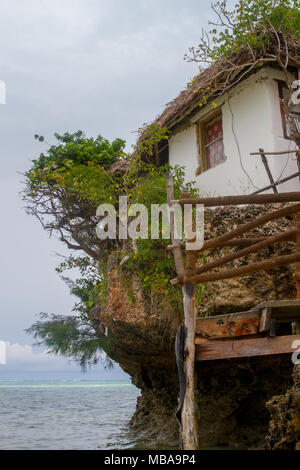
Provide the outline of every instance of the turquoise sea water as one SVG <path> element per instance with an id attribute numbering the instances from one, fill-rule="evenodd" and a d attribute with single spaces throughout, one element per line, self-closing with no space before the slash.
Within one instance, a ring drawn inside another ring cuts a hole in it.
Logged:
<path id="1" fill-rule="evenodd" d="M 132 434 L 127 425 L 134 411 L 139 390 L 127 382 L 96 382 L 80 381 L 24 382 L 0 382 L 0 449 L 108 449 L 124 449 L 140 447 L 141 443 Z"/>

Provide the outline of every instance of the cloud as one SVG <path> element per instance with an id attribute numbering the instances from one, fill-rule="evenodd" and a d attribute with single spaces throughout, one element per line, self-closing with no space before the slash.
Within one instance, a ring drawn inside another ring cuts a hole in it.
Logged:
<path id="1" fill-rule="evenodd" d="M 77 380 L 107 381 L 114 380 L 129 380 L 129 377 L 116 363 L 112 369 L 105 369 L 102 362 L 84 372 L 81 369 L 78 365 L 61 357 L 50 354 L 45 351 L 35 352 L 31 346 L 27 344 L 23 345 L 16 343 L 12 343 L 6 342 L 6 365 L 0 364 L 0 383 L 3 381 L 49 381 L 64 380 L 62 381 Z"/>
<path id="2" fill-rule="evenodd" d="M 9 342 L 6 342 L 6 366 L 1 366 L 1 369 L 9 370 L 32 371 L 54 371 L 65 370 L 69 368 L 73 369 L 78 367 L 61 357 L 50 354 L 45 350 L 41 352 L 34 352 L 32 346 L 27 344 L 23 345 L 17 343 L 13 344 Z"/>
<path id="3" fill-rule="evenodd" d="M 23 344 L 30 341 L 23 331 L 35 321 L 35 315 L 41 311 L 65 314 L 71 313 L 73 302 L 68 290 L 56 275 L 53 267 L 61 261 L 53 256 L 53 252 L 66 253 L 57 240 L 50 240 L 35 220 L 26 216 L 17 194 L 21 189 L 19 171 L 26 171 L 35 157 L 48 149 L 33 139 L 34 134 L 44 135 L 49 142 L 56 142 L 52 134 L 81 129 L 94 136 L 100 134 L 109 139 L 121 136 L 131 145 L 135 141 L 138 128 L 155 117 L 167 102 L 176 96 L 198 69 L 196 65 L 184 63 L 183 56 L 189 46 L 197 44 L 202 27 L 207 24 L 210 0 L 150 0 L 51 0 L 29 0 L 16 2 L 1 0 L 0 5 L 0 41 L 2 45 L 0 61 L 0 79 L 6 83 L 6 105 L 0 105 L 0 158 L 1 162 L 0 189 L 2 228 L 0 232 L 1 258 L 0 284 L 1 288 L 0 338 L 10 341 L 15 354 L 20 350 L 13 343 Z M 22 352 L 16 360 L 20 365 L 23 357 L 25 367 L 60 365 L 63 360 L 29 350 L 20 345 Z"/>
<path id="4" fill-rule="evenodd" d="M 34 351 L 31 345 L 15 343 L 5 342 L 6 346 L 6 365 L 0 364 L 0 381 L 11 380 L 76 380 L 128 380 L 129 376 L 115 363 L 113 369 L 105 369 L 101 362 L 92 368 L 87 370 L 84 374 L 79 366 L 73 362 L 59 356 L 48 354 L 46 350 L 42 351 Z"/>

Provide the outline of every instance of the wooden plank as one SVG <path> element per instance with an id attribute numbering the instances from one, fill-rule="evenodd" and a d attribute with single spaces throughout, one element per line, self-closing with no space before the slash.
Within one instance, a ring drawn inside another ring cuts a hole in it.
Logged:
<path id="1" fill-rule="evenodd" d="M 272 308 L 272 318 L 276 319 L 280 323 L 286 323 L 298 320 L 300 320 L 300 300 L 294 299 L 296 300 L 267 301 L 260 304 L 256 306 L 253 310 L 268 308 Z"/>
<path id="2" fill-rule="evenodd" d="M 248 335 L 257 334 L 259 330 L 261 314 L 259 310 L 257 311 L 252 311 L 229 314 L 197 319 L 196 324 L 196 333 L 195 344 L 202 338 L 211 339 L 234 337 L 238 337 Z"/>
<path id="3" fill-rule="evenodd" d="M 266 307 L 261 310 L 261 315 L 259 327 L 259 332 L 261 333 L 266 332 L 270 330 L 271 320 L 272 313 L 272 309 Z"/>
<path id="4" fill-rule="evenodd" d="M 229 359 L 237 358 L 263 356 L 269 356 L 281 354 L 291 354 L 296 351 L 292 348 L 294 341 L 300 341 L 300 335 L 290 335 L 288 336 L 280 336 L 272 338 L 269 337 L 250 339 L 221 340 L 213 341 L 204 341 L 200 344 L 196 344 L 196 361 L 203 361 Z"/>

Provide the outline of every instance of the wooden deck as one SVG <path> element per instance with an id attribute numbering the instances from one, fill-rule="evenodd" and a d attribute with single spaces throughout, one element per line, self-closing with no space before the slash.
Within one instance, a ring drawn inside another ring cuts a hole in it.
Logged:
<path id="1" fill-rule="evenodd" d="M 294 341 L 300 341 L 300 332 L 299 328 L 300 318 L 300 300 L 285 300 L 283 301 L 276 301 L 264 302 L 249 311 L 197 319 L 195 340 L 196 350 L 196 361 L 203 361 L 227 359 L 258 356 L 269 356 L 281 354 L 290 354 L 295 352 Z M 286 335 L 277 335 L 278 327 L 282 324 L 286 325 L 290 323 L 290 334 Z M 294 330 L 298 334 L 291 334 Z"/>

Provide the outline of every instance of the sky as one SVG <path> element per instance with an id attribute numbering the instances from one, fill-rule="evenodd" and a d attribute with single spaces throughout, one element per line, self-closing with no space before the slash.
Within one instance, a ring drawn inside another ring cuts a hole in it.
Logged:
<path id="1" fill-rule="evenodd" d="M 48 356 L 44 351 L 32 349 L 33 340 L 24 332 L 35 320 L 40 311 L 69 315 L 74 302 L 66 286 L 56 274 L 55 267 L 60 261 L 59 255 L 66 254 L 65 248 L 56 240 L 48 238 L 37 221 L 25 214 L 19 193 L 22 189 L 22 173 L 30 167 L 31 161 L 47 148 L 33 139 L 35 134 L 43 135 L 50 144 L 55 143 L 53 133 L 73 132 L 79 129 L 94 137 L 99 134 L 111 140 L 118 137 L 127 141 L 128 149 L 135 142 L 137 129 L 157 116 L 168 102 L 177 96 L 197 71 L 197 64 L 185 62 L 183 58 L 189 47 L 197 44 L 202 27 L 206 27 L 210 16 L 209 0 L 46 0 L 0 0 L 0 79 L 6 84 L 6 104 L 0 104 L 0 168 L 1 216 L 0 245 L 1 249 L 0 290 L 1 294 L 0 313 L 0 341 L 7 341 L 7 366 L 0 365 L 0 378 L 20 378 L 27 374 L 50 376 L 81 376 L 79 368 L 60 358 Z M 85 376 L 104 379 L 128 377 L 116 366 L 113 372 L 106 372 L 99 366 Z"/>

